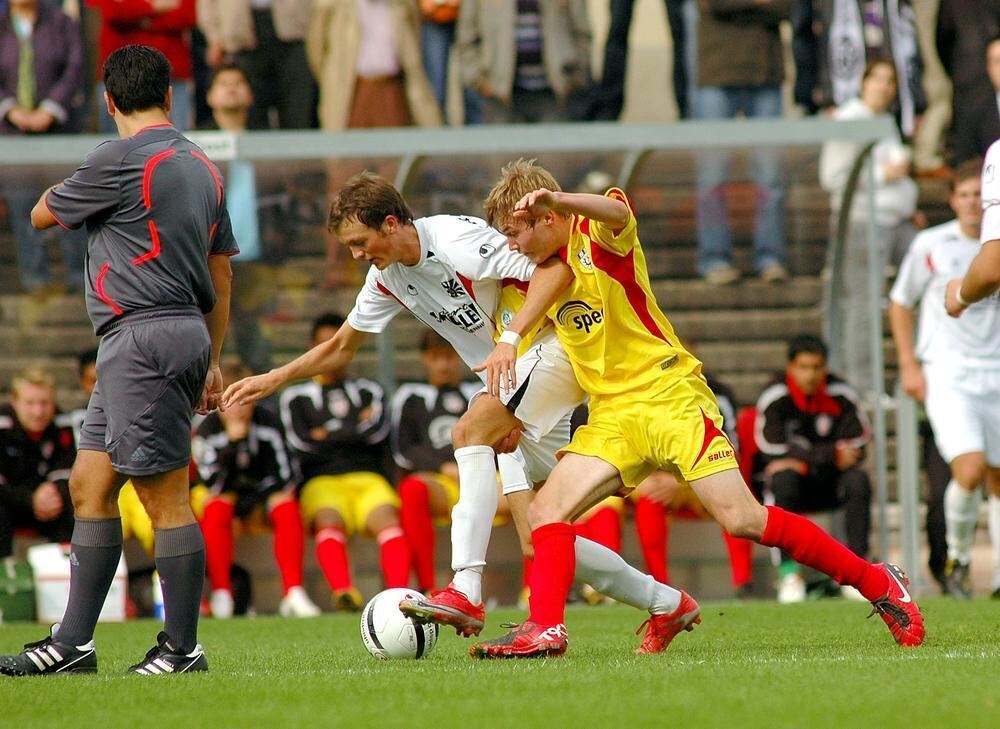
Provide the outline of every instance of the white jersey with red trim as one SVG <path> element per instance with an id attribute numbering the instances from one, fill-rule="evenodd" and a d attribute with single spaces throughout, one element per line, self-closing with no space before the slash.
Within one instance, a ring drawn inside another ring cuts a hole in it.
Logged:
<path id="1" fill-rule="evenodd" d="M 383 331 L 392 319 L 404 308 L 451 343 L 466 364 L 473 367 L 484 361 L 494 348 L 496 326 L 494 321 L 503 280 L 528 281 L 535 267 L 527 257 L 509 250 L 505 237 L 481 219 L 467 216 L 440 215 L 414 220 L 420 243 L 420 260 L 412 266 L 395 263 L 380 271 L 372 267 L 346 321 L 355 330 L 374 333 Z"/>
<path id="2" fill-rule="evenodd" d="M 982 175 L 982 199 L 983 215 L 980 239 L 982 243 L 994 240 L 1000 239 L 1000 140 L 996 140 L 989 148 L 985 157 Z"/>
<path id="3" fill-rule="evenodd" d="M 921 362 L 961 367 L 1000 369 L 1000 297 L 996 294 L 972 305 L 958 318 L 949 317 L 942 304 L 947 283 L 964 276 L 980 248 L 979 240 L 963 235 L 956 219 L 920 232 L 914 239 L 902 263 L 890 295 L 892 302 L 911 309 L 920 304 L 916 353 Z"/>

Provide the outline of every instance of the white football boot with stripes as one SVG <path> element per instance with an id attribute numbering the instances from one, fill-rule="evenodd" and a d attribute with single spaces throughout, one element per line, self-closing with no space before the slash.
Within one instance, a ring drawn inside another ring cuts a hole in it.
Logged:
<path id="1" fill-rule="evenodd" d="M 77 673 L 97 673 L 97 658 L 93 640 L 81 646 L 74 646 L 60 642 L 54 637 L 60 625 L 56 624 L 51 627 L 49 637 L 33 643 L 26 644 L 21 654 L 0 656 L 0 673 L 11 676 L 34 676 Z"/>
<path id="2" fill-rule="evenodd" d="M 184 654 L 174 645 L 169 637 L 165 632 L 161 631 L 157 637 L 157 646 L 149 650 L 143 660 L 129 668 L 130 672 L 145 675 L 157 675 L 208 671 L 208 665 L 202 646 L 198 643 L 192 652 Z"/>

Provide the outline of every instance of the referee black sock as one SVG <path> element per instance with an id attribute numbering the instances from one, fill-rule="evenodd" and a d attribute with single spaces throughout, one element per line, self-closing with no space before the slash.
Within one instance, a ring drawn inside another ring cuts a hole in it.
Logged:
<path id="1" fill-rule="evenodd" d="M 173 643 L 184 653 L 192 652 L 197 643 L 197 629 L 205 575 L 205 546 L 203 536 L 198 524 L 193 523 L 180 527 L 155 530 L 155 563 L 163 590 L 165 620 L 164 629 Z"/>
<path id="2" fill-rule="evenodd" d="M 118 566 L 122 551 L 122 526 L 120 518 L 104 519 L 90 519 L 76 518 L 72 536 L 70 561 L 71 565 L 70 592 L 67 607 L 55 637 L 62 643 L 78 646 L 85 644 L 92 639 L 97 621 Z"/>

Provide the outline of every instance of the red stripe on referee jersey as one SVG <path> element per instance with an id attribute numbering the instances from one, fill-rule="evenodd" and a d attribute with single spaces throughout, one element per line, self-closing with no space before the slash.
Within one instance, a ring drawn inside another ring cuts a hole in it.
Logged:
<path id="1" fill-rule="evenodd" d="M 670 345 L 670 343 L 657 324 L 649 309 L 647 294 L 642 288 L 637 280 L 634 262 L 635 248 L 630 249 L 624 256 L 620 256 L 596 244 L 592 244 L 591 249 L 591 256 L 593 264 L 620 284 L 623 288 L 627 298 L 637 316 L 647 330 L 654 336 Z"/>
<path id="2" fill-rule="evenodd" d="M 152 249 L 146 253 L 133 259 L 132 264 L 136 266 L 146 261 L 154 259 L 159 256 L 161 248 L 160 241 L 157 228 L 154 220 L 150 219 L 148 223 L 152 245 Z"/>
<path id="3" fill-rule="evenodd" d="M 218 223 L 212 225 L 209 236 L 209 241 L 212 241 L 216 232 L 218 225 Z"/>
<path id="4" fill-rule="evenodd" d="M 175 154 L 175 150 L 171 149 L 158 153 L 145 162 L 142 185 L 144 205 L 147 210 L 151 207 L 151 188 L 152 176 L 155 169 L 163 160 Z"/>
<path id="5" fill-rule="evenodd" d="M 95 289 L 98 296 L 103 302 L 109 306 L 116 315 L 121 315 L 125 312 L 119 307 L 106 295 L 104 287 L 104 279 L 110 268 L 110 263 L 105 263 L 102 268 L 95 281 Z"/>
<path id="6" fill-rule="evenodd" d="M 217 202 L 221 204 L 223 192 L 223 187 L 222 182 L 213 164 L 201 153 L 195 150 L 191 150 L 191 154 L 203 162 L 209 170 L 217 185 Z"/>

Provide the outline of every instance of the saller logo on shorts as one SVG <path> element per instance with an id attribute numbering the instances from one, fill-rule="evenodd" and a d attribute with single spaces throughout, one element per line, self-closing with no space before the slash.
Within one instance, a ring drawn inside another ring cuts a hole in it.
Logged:
<path id="1" fill-rule="evenodd" d="M 593 308 L 585 302 L 578 300 L 566 302 L 559 310 L 556 317 L 559 324 L 568 327 L 571 321 L 577 330 L 585 330 L 588 335 L 593 327 L 603 322 L 603 312 Z"/>

